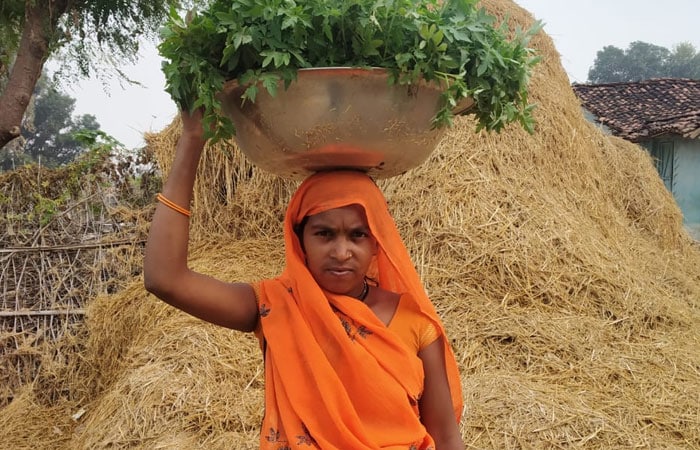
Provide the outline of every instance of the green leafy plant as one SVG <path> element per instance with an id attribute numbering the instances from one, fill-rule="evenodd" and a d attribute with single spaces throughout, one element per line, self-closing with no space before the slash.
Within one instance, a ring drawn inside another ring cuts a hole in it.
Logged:
<path id="1" fill-rule="evenodd" d="M 34 193 L 34 197 L 36 202 L 34 205 L 33 212 L 29 214 L 31 218 L 38 218 L 40 226 L 44 227 L 53 220 L 53 218 L 57 215 L 68 198 L 65 194 L 56 199 L 45 197 L 38 193 Z"/>
<path id="2" fill-rule="evenodd" d="M 528 45 L 529 38 L 541 28 L 538 22 L 528 31 L 515 30 L 511 40 L 506 25 L 496 26 L 496 19 L 477 6 L 476 0 L 228 0 L 214 0 L 200 13 L 190 11 L 184 20 L 173 10 L 163 31 L 159 51 L 164 58 L 163 69 L 166 79 L 166 90 L 182 109 L 204 108 L 204 128 L 211 131 L 213 138 L 227 138 L 236 133 L 233 124 L 219 113 L 221 105 L 216 98 L 226 80 L 235 79 L 248 86 L 242 101 L 254 101 L 261 86 L 274 96 L 282 80 L 287 87 L 295 78 L 298 69 L 316 67 L 379 67 L 388 70 L 390 83 L 411 84 L 423 79 L 436 82 L 445 87 L 442 107 L 434 118 L 434 127 L 452 124 L 452 109 L 462 98 L 471 97 L 476 101 L 472 113 L 478 118 L 478 128 L 499 131 L 508 123 L 518 121 L 528 132 L 533 130 L 532 105 L 528 103 L 527 87 L 532 69 L 539 59 Z"/>

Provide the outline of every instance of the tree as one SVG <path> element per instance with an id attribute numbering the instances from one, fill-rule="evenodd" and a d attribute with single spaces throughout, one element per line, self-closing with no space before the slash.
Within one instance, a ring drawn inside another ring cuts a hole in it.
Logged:
<path id="1" fill-rule="evenodd" d="M 46 77 L 42 76 L 36 85 L 33 102 L 25 115 L 22 125 L 21 138 L 0 149 L 0 170 L 9 170 L 27 163 L 37 162 L 50 167 L 58 166 L 72 161 L 80 154 L 87 150 L 87 146 L 75 135 L 80 132 L 95 132 L 100 131 L 100 126 L 94 115 L 89 114 L 74 116 L 75 99 L 57 90 L 55 86 L 48 81 Z"/>
<path id="2" fill-rule="evenodd" d="M 669 57 L 667 63 L 669 75 L 674 78 L 683 78 L 700 79 L 700 52 L 696 52 L 695 46 L 687 42 L 678 44 L 675 48 L 673 52 Z"/>
<path id="3" fill-rule="evenodd" d="M 666 69 L 665 71 L 666 62 L 670 54 L 669 50 L 663 47 L 639 41 L 631 43 L 626 52 L 626 58 L 628 78 L 633 81 L 666 76 Z"/>
<path id="4" fill-rule="evenodd" d="M 85 150 L 84 145 L 74 137 L 74 133 L 84 130 L 95 131 L 99 130 L 100 126 L 95 116 L 89 114 L 73 117 L 75 99 L 57 90 L 53 87 L 40 82 L 37 86 L 36 101 L 34 108 L 33 124 L 26 124 L 22 131 L 22 135 L 26 140 L 24 151 L 34 162 L 41 160 L 42 164 L 53 167 L 72 161 Z"/>
<path id="5" fill-rule="evenodd" d="M 700 54 L 690 42 L 684 42 L 676 45 L 672 52 L 663 47 L 639 41 L 635 41 L 624 51 L 614 46 L 606 46 L 598 52 L 595 61 L 588 74 L 588 82 L 595 83 L 628 82 L 660 77 L 700 79 Z"/>
<path id="6" fill-rule="evenodd" d="M 119 73 L 118 64 L 134 61 L 138 53 L 139 39 L 154 33 L 167 16 L 170 9 L 179 6 L 178 0 L 155 1 L 151 0 L 3 0 L 0 7 L 0 39 L 0 89 L 0 148 L 20 135 L 22 119 L 47 57 L 61 52 L 63 60 L 78 70 L 65 71 L 84 78 L 104 67 L 105 61 Z M 4 87 L 2 81 L 3 73 L 7 73 Z M 12 68 L 7 68 L 12 60 Z"/>
<path id="7" fill-rule="evenodd" d="M 589 70 L 588 81 L 594 83 L 626 81 L 628 74 L 624 67 L 625 53 L 624 51 L 614 46 L 605 46 L 602 51 L 598 51 L 593 67 Z"/>

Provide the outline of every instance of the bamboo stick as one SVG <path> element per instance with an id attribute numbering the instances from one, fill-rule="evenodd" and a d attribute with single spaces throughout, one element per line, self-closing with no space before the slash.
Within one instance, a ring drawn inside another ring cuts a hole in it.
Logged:
<path id="1" fill-rule="evenodd" d="M 40 252 L 60 251 L 97 248 L 109 246 L 111 247 L 132 244 L 141 244 L 145 243 L 145 239 L 134 240 L 128 239 L 108 242 L 102 242 L 79 244 L 72 244 L 49 246 L 21 247 L 11 247 L 0 249 L 0 254 L 15 253 Z"/>
<path id="2" fill-rule="evenodd" d="M 68 310 L 27 310 L 5 311 L 0 311 L 0 317 L 10 317 L 33 316 L 49 316 L 72 315 L 85 315 L 85 309 L 70 309 Z"/>

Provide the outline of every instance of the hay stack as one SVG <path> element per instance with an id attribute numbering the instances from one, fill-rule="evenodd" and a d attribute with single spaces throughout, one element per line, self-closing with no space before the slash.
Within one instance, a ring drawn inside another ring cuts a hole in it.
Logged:
<path id="1" fill-rule="evenodd" d="M 584 120 L 550 39 L 542 33 L 532 42 L 544 59 L 532 79 L 532 99 L 537 102 L 537 133 L 532 137 L 514 126 L 500 135 L 474 134 L 474 122 L 461 118 L 428 163 L 403 176 L 381 182 L 404 239 L 453 340 L 462 373 L 466 408 L 462 431 L 469 448 L 699 448 L 700 439 L 700 248 L 683 231 L 681 213 L 657 176 L 650 158 L 637 146 L 604 136 Z M 94 300 L 82 336 L 58 346 L 47 358 L 43 375 L 0 414 L 4 448 L 255 448 L 261 415 L 263 382 L 260 354 L 254 338 L 198 322 L 146 295 L 138 279 L 121 294 Z M 285 203 L 296 185 L 256 171 L 232 147 L 208 148 L 195 192 L 192 267 L 230 280 L 253 280 L 277 274 L 283 262 L 281 224 Z M 149 140 L 167 172 L 179 125 L 175 123 Z M 493 0 L 484 3 L 491 12 L 527 27 L 533 19 L 509 0 Z"/>

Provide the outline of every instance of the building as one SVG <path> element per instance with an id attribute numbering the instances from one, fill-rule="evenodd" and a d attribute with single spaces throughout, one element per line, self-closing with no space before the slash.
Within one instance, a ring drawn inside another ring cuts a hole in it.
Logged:
<path id="1" fill-rule="evenodd" d="M 573 90 L 580 100 L 587 118 L 601 127 L 608 133 L 638 144 L 646 149 L 654 158 L 658 172 L 666 186 L 673 195 L 684 216 L 684 223 L 695 237 L 700 240 L 700 80 L 661 78 L 632 82 L 601 84 L 573 84 Z"/>

